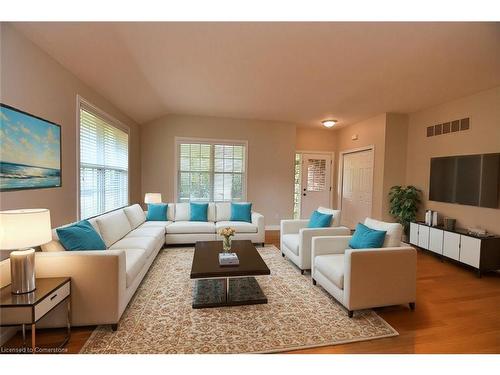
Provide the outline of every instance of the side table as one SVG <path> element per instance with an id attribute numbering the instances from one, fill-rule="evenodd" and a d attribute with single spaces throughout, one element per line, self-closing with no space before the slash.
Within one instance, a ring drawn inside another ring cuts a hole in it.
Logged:
<path id="1" fill-rule="evenodd" d="M 12 294 L 10 285 L 4 287 L 0 289 L 0 326 L 22 326 L 23 341 L 26 346 L 26 325 L 31 325 L 31 349 L 32 353 L 36 353 L 36 323 L 42 318 L 57 307 L 62 303 L 66 302 L 67 306 L 67 334 L 64 340 L 60 345 L 62 348 L 68 341 L 71 334 L 70 313 L 71 279 L 68 277 L 59 277 L 55 278 L 36 278 L 36 288 L 33 292 L 22 294 Z"/>

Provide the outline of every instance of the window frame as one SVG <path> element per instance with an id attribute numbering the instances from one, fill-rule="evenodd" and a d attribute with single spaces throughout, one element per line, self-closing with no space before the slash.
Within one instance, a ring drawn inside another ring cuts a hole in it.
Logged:
<path id="1" fill-rule="evenodd" d="M 81 122 L 80 115 L 82 107 L 90 111 L 95 115 L 100 117 L 114 127 L 127 133 L 128 164 L 127 175 L 127 202 L 125 206 L 115 208 L 111 210 L 100 213 L 99 214 L 85 219 L 86 220 L 114 211 L 127 206 L 130 204 L 131 189 L 130 184 L 131 179 L 130 174 L 130 164 L 131 156 L 130 152 L 131 148 L 130 131 L 130 127 L 124 124 L 120 121 L 99 108 L 78 94 L 76 95 L 76 145 L 75 147 L 76 159 L 76 214 L 77 220 L 82 220 L 80 209 L 80 192 L 81 188 L 80 183 L 81 176 L 80 165 L 80 130 Z"/>
<path id="2" fill-rule="evenodd" d="M 174 139 L 174 197 L 175 204 L 179 202 L 179 191 L 178 186 L 180 163 L 180 146 L 182 143 L 201 144 L 211 144 L 212 146 L 216 144 L 227 145 L 240 145 L 244 146 L 244 182 L 242 185 L 242 198 L 241 202 L 246 202 L 247 200 L 248 168 L 248 141 L 244 140 L 207 138 L 193 137 L 180 137 L 176 136 Z M 211 197 L 208 202 L 228 202 L 226 201 L 216 201 L 212 200 L 213 196 L 214 172 L 212 169 L 210 177 L 210 181 L 212 188 Z"/>

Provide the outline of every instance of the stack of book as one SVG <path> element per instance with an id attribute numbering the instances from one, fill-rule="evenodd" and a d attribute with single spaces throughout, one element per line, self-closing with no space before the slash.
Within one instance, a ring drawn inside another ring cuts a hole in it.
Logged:
<path id="1" fill-rule="evenodd" d="M 239 265 L 239 261 L 238 257 L 236 253 L 219 253 L 219 264 L 222 266 L 234 266 Z"/>

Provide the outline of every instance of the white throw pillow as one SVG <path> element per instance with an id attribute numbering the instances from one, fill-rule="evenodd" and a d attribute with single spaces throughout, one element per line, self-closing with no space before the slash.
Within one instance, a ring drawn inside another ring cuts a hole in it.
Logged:
<path id="1" fill-rule="evenodd" d="M 177 203 L 175 206 L 175 221 L 189 221 L 190 219 L 190 203 Z"/>
<path id="2" fill-rule="evenodd" d="M 146 221 L 146 216 L 142 208 L 139 204 L 134 204 L 134 205 L 124 208 L 124 211 L 131 225 L 132 229 L 134 229 Z"/>
<path id="3" fill-rule="evenodd" d="M 216 203 L 216 220 L 217 222 L 222 221 L 230 221 L 231 217 L 231 203 L 229 202 L 224 202 L 222 203 Z"/>
<path id="4" fill-rule="evenodd" d="M 126 215 L 122 209 L 106 214 L 96 218 L 102 238 L 108 248 L 113 244 L 130 232 L 132 228 L 128 219 Z"/>

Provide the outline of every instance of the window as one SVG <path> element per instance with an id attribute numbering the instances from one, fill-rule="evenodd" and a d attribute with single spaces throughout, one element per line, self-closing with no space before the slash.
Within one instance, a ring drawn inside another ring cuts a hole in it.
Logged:
<path id="1" fill-rule="evenodd" d="M 238 142 L 199 140 L 183 139 L 177 141 L 178 156 L 177 173 L 177 198 L 178 202 L 199 201 L 244 201 L 246 197 L 246 143 Z"/>
<path id="2" fill-rule="evenodd" d="M 300 219 L 301 197 L 302 194 L 301 189 L 301 180 L 302 176 L 301 172 L 302 168 L 302 156 L 299 152 L 295 154 L 294 178 L 294 208 L 293 215 L 294 219 Z"/>
<path id="3" fill-rule="evenodd" d="M 79 118 L 80 126 L 79 130 L 80 152 L 80 218 L 84 219 L 128 205 L 128 133 L 117 126 L 117 122 L 82 100 L 80 101 Z"/>

